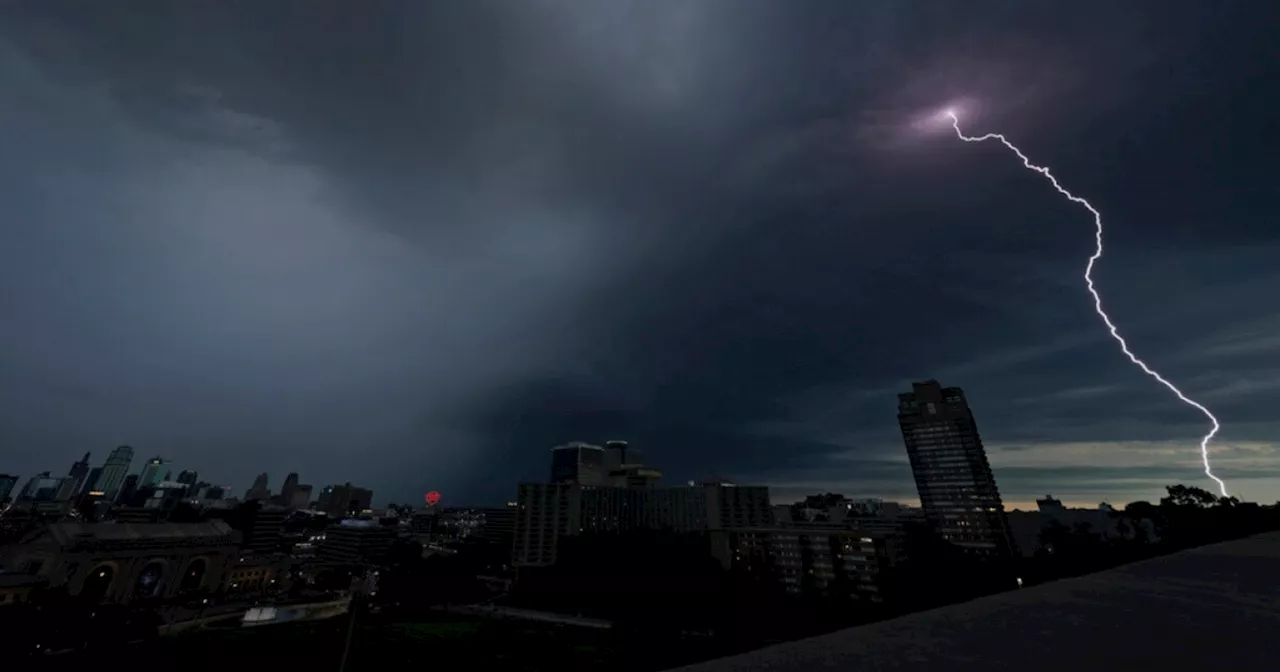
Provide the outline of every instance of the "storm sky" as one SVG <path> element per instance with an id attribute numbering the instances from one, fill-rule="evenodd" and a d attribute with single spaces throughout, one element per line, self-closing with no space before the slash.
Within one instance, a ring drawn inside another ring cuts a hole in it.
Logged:
<path id="1" fill-rule="evenodd" d="M 1273 3 L 1178 0 L 1053 2 L 654 0 L 73 2 L 0 2 L 0 472 L 63 471 L 86 450 L 99 462 L 121 442 L 241 491 L 263 470 L 276 489 L 289 470 L 316 486 L 348 480 L 374 488 L 377 502 L 416 500 L 425 489 L 441 489 L 447 505 L 509 500 L 519 479 L 545 478 L 550 446 L 572 440 L 631 439 L 673 481 L 716 476 L 773 486 L 778 502 L 823 490 L 912 501 L 916 496 L 896 423 L 896 393 L 927 377 L 967 390 L 1006 502 L 1021 506 L 1047 492 L 1083 504 L 1157 498 L 1170 482 L 1212 487 L 1197 465 L 1204 419 L 1127 363 L 1096 319 L 1079 275 L 1092 248 L 1092 221 L 997 145 L 968 145 L 917 122 L 952 101 L 965 100 L 966 132 L 1002 131 L 1105 214 L 1108 250 L 1095 275 L 1114 316 L 1136 351 L 1224 421 L 1213 459 L 1235 495 L 1270 502 L 1280 498 L 1280 244 L 1276 226 L 1280 20 Z"/>

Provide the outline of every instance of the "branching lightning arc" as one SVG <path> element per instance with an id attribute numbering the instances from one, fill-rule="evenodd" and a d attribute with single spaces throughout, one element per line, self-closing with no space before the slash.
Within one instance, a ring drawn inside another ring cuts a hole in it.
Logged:
<path id="1" fill-rule="evenodd" d="M 945 111 L 957 136 L 964 142 L 975 143 L 990 140 L 997 140 L 1016 155 L 1026 168 L 1040 174 L 1048 180 L 1057 191 L 1069 200 L 1082 206 L 1090 212 L 1094 219 L 1096 248 L 1085 266 L 1084 277 L 1088 291 L 1093 298 L 1095 310 L 1108 329 L 1110 334 L 1130 361 L 1148 375 L 1170 390 L 1178 399 L 1200 411 L 1211 422 L 1211 430 L 1201 439 L 1200 450 L 1205 474 L 1217 484 L 1222 496 L 1229 496 L 1225 482 L 1213 474 L 1209 458 L 1209 444 L 1221 428 L 1219 421 L 1207 407 L 1185 395 L 1181 390 L 1135 355 L 1103 307 L 1101 296 L 1097 290 L 1092 274 L 1096 264 L 1103 254 L 1103 226 L 1101 213 L 1085 199 L 1074 195 L 1060 184 L 1048 168 L 1033 164 L 1026 155 L 1003 135 L 998 133 L 989 133 L 979 136 L 966 136 L 961 129 L 958 117 L 954 110 L 949 109 Z"/>

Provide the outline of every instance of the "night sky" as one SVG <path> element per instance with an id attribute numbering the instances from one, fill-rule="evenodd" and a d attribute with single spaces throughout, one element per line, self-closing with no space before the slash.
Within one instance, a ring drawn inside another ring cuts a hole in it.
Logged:
<path id="1" fill-rule="evenodd" d="M 779 502 L 822 490 L 908 501 L 917 498 L 896 422 L 896 393 L 928 377 L 967 390 L 1007 503 L 1022 506 L 1047 492 L 1079 504 L 1157 498 L 1170 482 L 1212 487 L 1197 463 L 1204 418 L 1126 362 L 1097 320 L 1079 275 L 1092 248 L 1092 220 L 996 144 L 969 145 L 921 121 L 962 100 L 967 133 L 1002 131 L 1105 214 L 1109 247 L 1096 275 L 1112 313 L 1138 354 L 1216 412 L 1225 426 L 1213 460 L 1235 495 L 1270 502 L 1280 498 L 1280 251 L 1275 160 L 1280 154 L 1280 8 L 1271 2 L 1180 0 L 1057 2 L 650 0 L 447 2 L 236 1 L 0 2 L 0 472 L 63 471 L 87 449 L 98 463 L 121 442 L 241 491 L 263 470 L 277 489 L 288 470 L 317 485 L 348 480 L 375 488 L 378 504 L 442 490 L 446 505 L 511 499 L 517 480 L 545 478 L 550 446 L 572 440 L 631 439 L 674 481 L 716 476 L 772 486 Z"/>

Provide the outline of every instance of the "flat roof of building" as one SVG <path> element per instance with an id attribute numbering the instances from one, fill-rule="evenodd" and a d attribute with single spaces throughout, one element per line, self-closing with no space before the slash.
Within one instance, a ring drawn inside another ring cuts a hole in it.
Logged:
<path id="1" fill-rule="evenodd" d="M 94 523 L 72 522 L 53 523 L 27 536 L 22 543 L 30 543 L 45 535 L 52 537 L 57 543 L 65 545 L 84 540 L 121 541 L 151 539 L 218 539 L 234 533 L 224 521 L 215 520 L 195 523 L 137 523 L 103 522 Z"/>
<path id="2" fill-rule="evenodd" d="M 682 668 L 690 672 L 757 670 L 808 672 L 815 670 L 978 671 L 1018 670 L 1089 672 L 1171 669 L 1231 670 L 1235 672 L 1272 671 L 1280 666 L 1275 643 L 1280 621 L 1280 533 L 1270 533 L 1181 552 L 1085 576 L 1014 591 Z"/>

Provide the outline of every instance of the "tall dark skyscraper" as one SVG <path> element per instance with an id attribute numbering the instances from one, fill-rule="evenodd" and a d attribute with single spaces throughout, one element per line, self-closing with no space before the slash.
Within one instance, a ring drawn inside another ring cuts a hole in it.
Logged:
<path id="1" fill-rule="evenodd" d="M 7 499 L 11 497 L 14 489 L 19 479 L 18 476 L 0 473 L 0 503 L 4 503 Z"/>
<path id="2" fill-rule="evenodd" d="M 185 494 L 189 496 L 194 494 L 195 488 L 198 482 L 198 472 L 191 470 L 184 470 L 179 473 L 176 479 L 178 483 L 181 483 L 187 486 Z"/>
<path id="3" fill-rule="evenodd" d="M 270 491 L 268 487 L 268 474 L 265 471 L 256 477 L 252 485 L 248 490 L 245 497 L 246 501 L 267 500 L 270 496 Z"/>
<path id="4" fill-rule="evenodd" d="M 962 390 L 955 387 L 942 388 L 936 380 L 914 383 L 912 392 L 899 395 L 898 417 L 923 509 L 928 520 L 943 538 L 975 555 L 1011 558 L 1015 551 L 1005 511 L 973 416 Z"/>
<path id="5" fill-rule="evenodd" d="M 83 482 L 80 490 L 80 494 L 84 495 L 98 490 L 98 485 L 103 471 L 103 467 L 95 467 L 90 469 L 86 477 Z"/>
<path id="6" fill-rule="evenodd" d="M 136 500 L 139 486 L 139 474 L 128 474 L 124 479 L 118 490 L 117 501 L 125 506 L 136 506 L 141 504 Z"/>
<path id="7" fill-rule="evenodd" d="M 550 483 L 554 484 L 573 483 L 582 485 L 597 486 L 605 484 L 607 474 L 605 466 L 605 449 L 599 446 L 578 442 L 552 448 Z"/>
<path id="8" fill-rule="evenodd" d="M 157 456 L 150 459 L 145 463 L 139 476 L 138 483 L 138 487 L 150 487 L 167 480 L 170 471 L 165 460 Z"/>
<path id="9" fill-rule="evenodd" d="M 291 506 L 296 492 L 297 492 L 299 478 L 297 472 L 292 472 L 287 475 L 280 492 L 280 503 L 285 506 Z"/>
<path id="10" fill-rule="evenodd" d="M 372 490 L 357 487 L 349 483 L 342 485 L 331 485 L 322 489 L 318 498 L 317 509 L 324 512 L 333 518 L 343 518 L 352 513 L 358 513 L 362 510 L 372 506 Z"/>
<path id="11" fill-rule="evenodd" d="M 132 459 L 134 451 L 130 446 L 119 446 L 112 451 L 103 466 L 97 489 L 105 492 L 105 499 L 110 502 L 118 496 L 126 478 Z"/>
<path id="12" fill-rule="evenodd" d="M 644 465 L 644 456 L 642 451 L 629 445 L 627 441 L 617 440 L 606 441 L 604 448 L 605 452 L 605 467 L 607 474 L 622 469 L 628 465 Z"/>
<path id="13" fill-rule="evenodd" d="M 87 451 L 81 461 L 74 462 L 68 473 L 68 477 L 72 479 L 73 487 L 73 492 L 78 492 L 81 488 L 90 471 L 89 463 L 90 453 Z"/>

